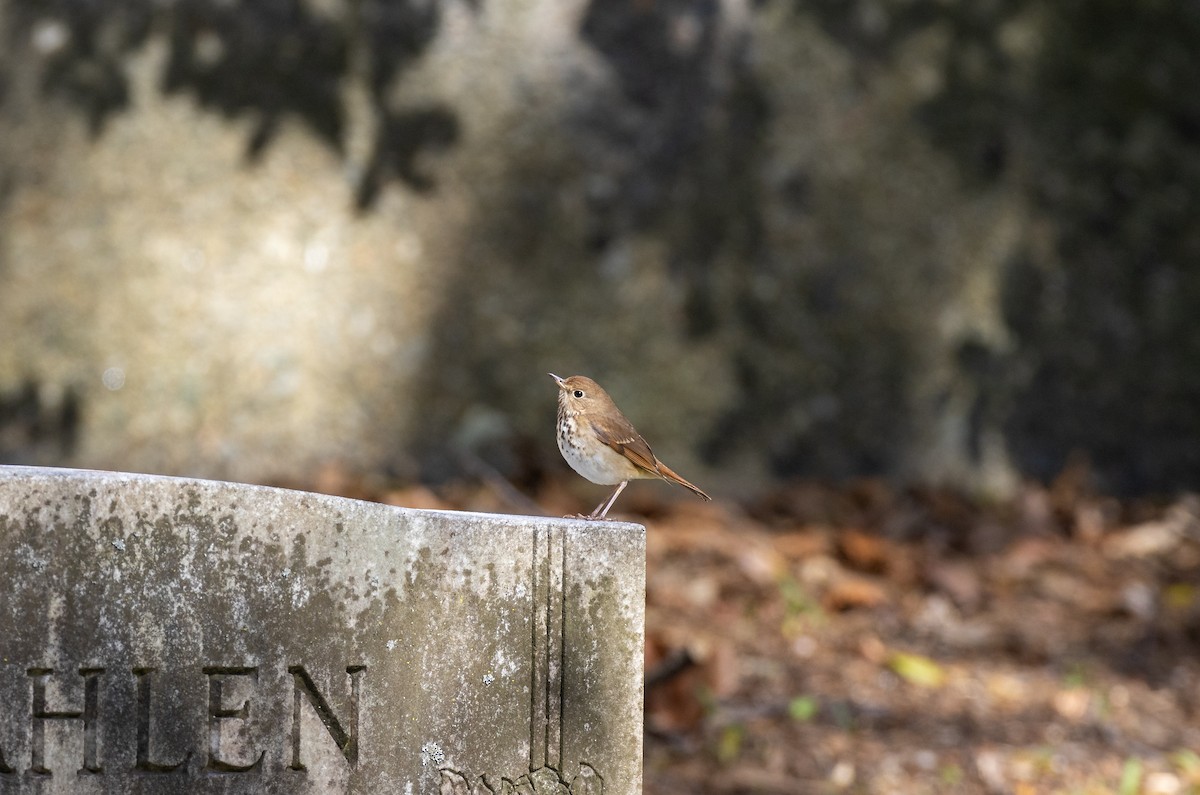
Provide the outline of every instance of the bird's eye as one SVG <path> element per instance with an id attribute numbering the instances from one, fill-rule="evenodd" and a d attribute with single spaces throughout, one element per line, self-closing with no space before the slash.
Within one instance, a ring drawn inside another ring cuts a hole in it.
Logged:
<path id="1" fill-rule="evenodd" d="M 578 399 L 584 397 L 584 391 L 577 389 L 573 391 L 573 396 Z"/>

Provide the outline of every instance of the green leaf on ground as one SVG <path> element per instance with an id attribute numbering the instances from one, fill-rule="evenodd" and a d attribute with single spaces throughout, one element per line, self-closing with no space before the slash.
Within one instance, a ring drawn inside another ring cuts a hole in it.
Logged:
<path id="1" fill-rule="evenodd" d="M 934 688 L 940 687 L 945 681 L 946 673 L 940 665 L 931 659 L 921 655 L 904 652 L 892 652 L 888 658 L 888 666 L 897 674 L 907 681 L 923 687 Z"/>
<path id="2" fill-rule="evenodd" d="M 1143 774 L 1143 767 L 1141 761 L 1135 758 L 1129 758 L 1125 763 L 1122 772 L 1119 788 L 1119 795 L 1136 795 L 1140 791 Z"/>
<path id="3" fill-rule="evenodd" d="M 818 711 L 818 703 L 813 697 L 807 696 L 801 696 L 793 699 L 789 702 L 788 709 L 789 715 L 795 720 L 799 722 L 806 722 L 812 719 Z"/>

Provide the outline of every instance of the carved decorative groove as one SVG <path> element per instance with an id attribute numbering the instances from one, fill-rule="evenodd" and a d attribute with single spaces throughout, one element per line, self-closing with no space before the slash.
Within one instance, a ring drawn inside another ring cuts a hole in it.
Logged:
<path id="1" fill-rule="evenodd" d="M 562 527 L 545 526 L 533 530 L 532 556 L 530 722 L 529 772 L 514 778 L 491 774 L 475 776 L 449 767 L 439 768 L 439 795 L 603 795 L 603 777 L 587 763 L 581 763 L 579 773 L 568 781 L 563 774 L 563 734 L 565 643 L 565 598 L 568 575 L 566 564 L 566 533 Z M 499 781 L 498 789 L 489 783 Z"/>

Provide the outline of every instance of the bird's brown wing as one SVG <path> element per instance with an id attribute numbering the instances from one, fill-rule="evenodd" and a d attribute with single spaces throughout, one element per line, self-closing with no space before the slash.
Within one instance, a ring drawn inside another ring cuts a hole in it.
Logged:
<path id="1" fill-rule="evenodd" d="M 615 420 L 608 419 L 604 424 L 593 422 L 592 427 L 599 439 L 639 468 L 649 474 L 680 485 L 692 491 L 705 500 L 711 500 L 710 496 L 696 486 L 680 476 L 656 458 L 648 444 L 644 439 L 623 416 Z"/>
<path id="2" fill-rule="evenodd" d="M 623 456 L 637 467 L 655 476 L 660 476 L 657 460 L 648 444 L 637 432 L 630 423 L 610 419 L 602 423 L 591 422 L 592 427 L 598 439 Z"/>

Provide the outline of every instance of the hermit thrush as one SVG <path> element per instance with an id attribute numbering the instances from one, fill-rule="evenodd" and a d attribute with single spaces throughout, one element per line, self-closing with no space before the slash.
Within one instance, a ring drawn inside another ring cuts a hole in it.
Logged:
<path id="1" fill-rule="evenodd" d="M 630 480 L 660 478 L 683 486 L 706 500 L 711 499 L 705 492 L 681 477 L 656 458 L 650 447 L 605 391 L 593 380 L 584 376 L 560 377 L 551 373 L 558 385 L 557 441 L 561 454 L 575 471 L 593 483 L 616 486 L 612 494 L 584 519 L 602 519 Z"/>

